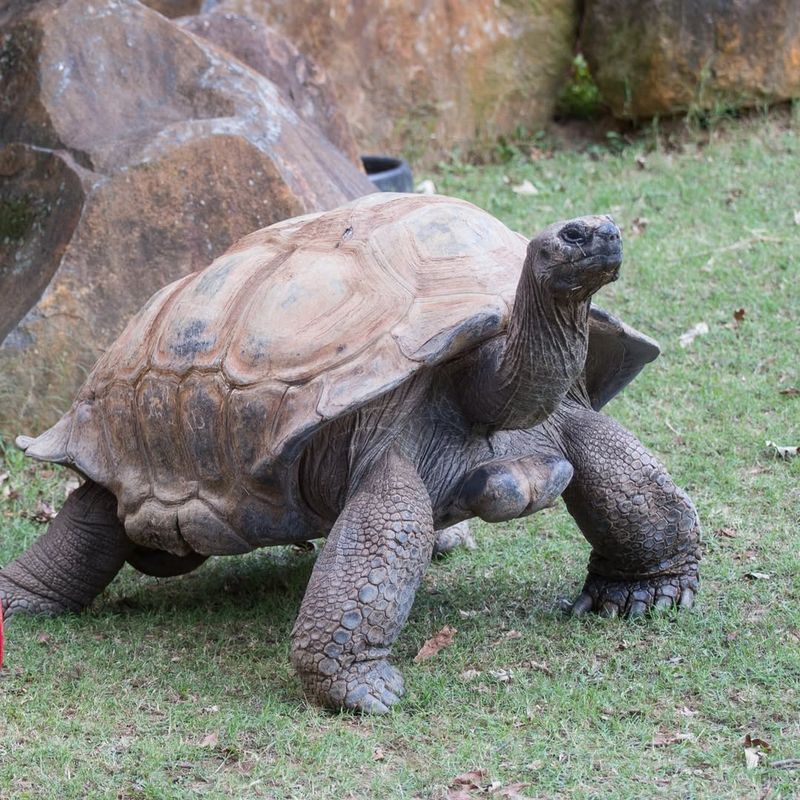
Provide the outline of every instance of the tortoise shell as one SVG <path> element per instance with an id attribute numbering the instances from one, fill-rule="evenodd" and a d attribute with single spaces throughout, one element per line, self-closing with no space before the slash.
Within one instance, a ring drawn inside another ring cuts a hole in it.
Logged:
<path id="1" fill-rule="evenodd" d="M 36 440 L 21 436 L 17 442 L 31 457 L 69 465 L 115 493 L 127 532 L 138 543 L 178 553 L 209 551 L 207 530 L 216 531 L 214 553 L 243 552 L 272 541 L 270 531 L 293 529 L 292 540 L 320 534 L 300 510 L 295 466 L 306 442 L 322 425 L 397 387 L 418 370 L 446 362 L 506 329 L 528 240 L 469 202 L 444 197 L 380 193 L 369 195 L 335 210 L 287 220 L 246 236 L 204 270 L 182 278 L 155 294 L 97 363 L 67 415 Z M 656 344 L 599 309 L 592 309 L 587 384 L 595 405 L 601 405 L 659 353 Z"/>

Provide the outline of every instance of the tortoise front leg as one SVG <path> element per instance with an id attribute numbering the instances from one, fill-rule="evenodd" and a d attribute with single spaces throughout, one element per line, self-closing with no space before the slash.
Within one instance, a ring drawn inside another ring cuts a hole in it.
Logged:
<path id="1" fill-rule="evenodd" d="M 570 404 L 560 418 L 562 445 L 574 468 L 574 478 L 563 494 L 568 510 L 592 546 L 587 578 L 582 592 L 572 606 L 572 614 L 577 615 L 593 610 L 608 616 L 637 616 L 652 608 L 691 607 L 699 585 L 700 527 L 696 510 L 687 495 L 675 485 L 663 465 L 628 431 L 612 419 L 590 409 Z"/>
<path id="2" fill-rule="evenodd" d="M 308 697 L 324 706 L 384 714 L 403 692 L 402 675 L 387 661 L 392 645 L 408 617 L 416 590 L 431 559 L 434 537 L 431 503 L 427 491 L 413 465 L 393 451 L 382 457 L 352 490 L 315 566 L 294 628 L 291 657 Z"/>
<path id="3" fill-rule="evenodd" d="M 0 602 L 5 618 L 21 613 L 54 615 L 83 609 L 106 587 L 124 564 L 133 547 L 116 513 L 117 505 L 114 495 L 96 483 L 88 481 L 70 494 L 62 508 L 50 524 L 48 529 L 30 548 L 0 571 Z"/>

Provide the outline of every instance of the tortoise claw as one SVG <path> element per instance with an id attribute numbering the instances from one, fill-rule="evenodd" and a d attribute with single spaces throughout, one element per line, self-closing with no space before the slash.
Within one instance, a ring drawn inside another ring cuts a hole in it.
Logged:
<path id="1" fill-rule="evenodd" d="M 582 592 L 568 610 L 571 616 L 579 617 L 584 615 L 593 608 L 593 600 L 590 594 L 586 592 Z"/>
<path id="2" fill-rule="evenodd" d="M 570 608 L 571 616 L 580 616 L 592 611 L 605 618 L 625 617 L 634 618 L 640 617 L 649 612 L 659 612 L 670 608 L 687 609 L 692 608 L 699 585 L 697 563 L 687 565 L 684 573 L 629 580 L 610 578 L 590 573 L 581 592 Z"/>

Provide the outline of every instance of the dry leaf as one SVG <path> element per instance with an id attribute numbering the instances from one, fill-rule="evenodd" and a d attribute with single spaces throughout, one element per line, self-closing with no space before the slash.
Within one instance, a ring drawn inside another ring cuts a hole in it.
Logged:
<path id="1" fill-rule="evenodd" d="M 736 530 L 732 528 L 724 527 L 726 528 L 721 528 L 714 531 L 714 535 L 729 538 L 736 538 L 737 534 Z"/>
<path id="2" fill-rule="evenodd" d="M 463 786 L 469 789 L 480 789 L 480 783 L 486 776 L 486 771 L 482 769 L 477 769 L 460 774 L 453 779 L 451 783 L 451 788 Z"/>
<path id="3" fill-rule="evenodd" d="M 786 446 L 778 445 L 771 441 L 767 440 L 766 445 L 771 451 L 774 456 L 782 459 L 787 460 L 798 455 L 799 446 Z"/>
<path id="4" fill-rule="evenodd" d="M 528 784 L 524 783 L 513 783 L 499 788 L 492 792 L 492 795 L 507 800 L 529 800 L 528 796 L 522 794 L 521 790 L 527 787 Z"/>
<path id="5" fill-rule="evenodd" d="M 40 523 L 46 523 L 51 521 L 56 517 L 57 513 L 50 504 L 43 500 L 38 500 L 32 517 L 33 521 Z"/>
<path id="6" fill-rule="evenodd" d="M 494 679 L 501 683 L 507 683 L 511 681 L 513 677 L 513 670 L 506 668 L 502 668 L 495 670 L 491 670 L 489 673 Z"/>
<path id="7" fill-rule="evenodd" d="M 460 788 L 452 788 L 448 790 L 444 800 L 473 800 L 472 794 L 467 790 Z"/>
<path id="8" fill-rule="evenodd" d="M 51 636 L 44 632 L 40 632 L 37 636 L 37 642 L 42 645 L 48 645 L 51 641 Z"/>
<path id="9" fill-rule="evenodd" d="M 425 660 L 434 656 L 441 650 L 449 646 L 458 630 L 446 624 L 439 632 L 425 642 L 413 660 L 417 662 Z"/>
<path id="10" fill-rule="evenodd" d="M 654 736 L 650 746 L 657 747 L 667 746 L 690 740 L 694 738 L 693 734 L 680 732 L 673 734 L 667 734 L 660 732 Z"/>
<path id="11" fill-rule="evenodd" d="M 648 219 L 644 217 L 637 217 L 633 219 L 631 226 L 631 232 L 633 236 L 637 236 L 644 232 L 647 227 L 649 223 Z"/>
<path id="12" fill-rule="evenodd" d="M 482 672 L 480 670 L 472 669 L 468 669 L 460 673 L 460 678 L 464 681 L 468 682 L 473 680 L 481 676 Z"/>
<path id="13" fill-rule="evenodd" d="M 733 318 L 732 327 L 735 328 L 739 327 L 739 326 L 746 316 L 746 312 L 744 308 L 740 308 L 733 311 Z"/>
<path id="14" fill-rule="evenodd" d="M 709 334 L 709 326 L 704 322 L 700 322 L 682 334 L 679 338 L 679 343 L 682 348 L 685 348 L 693 342 L 698 336 Z"/>
<path id="15" fill-rule="evenodd" d="M 745 573 L 744 577 L 754 580 L 771 580 L 772 578 L 771 574 L 762 572 L 753 571 Z"/>
<path id="16" fill-rule="evenodd" d="M 376 747 L 373 753 L 372 757 L 374 761 L 381 761 L 385 760 L 385 756 L 384 752 L 381 747 Z"/>
<path id="17" fill-rule="evenodd" d="M 779 390 L 779 394 L 786 396 L 800 396 L 800 389 L 796 387 L 792 386 L 793 387 L 787 387 Z"/>
<path id="18" fill-rule="evenodd" d="M 213 732 L 206 735 L 200 742 L 198 746 L 204 748 L 212 748 L 217 746 L 219 739 L 218 733 Z"/>
<path id="19" fill-rule="evenodd" d="M 638 154 L 635 158 L 635 162 L 636 166 L 640 169 L 645 169 L 647 165 L 647 161 L 646 157 L 642 154 Z"/>
<path id="20" fill-rule="evenodd" d="M 748 733 L 745 737 L 743 743 L 744 746 L 750 748 L 757 748 L 766 751 L 770 751 L 772 748 L 770 743 L 763 739 L 757 737 L 753 737 Z"/>
<path id="21" fill-rule="evenodd" d="M 546 662 L 541 662 L 533 660 L 529 660 L 524 662 L 522 666 L 526 668 L 541 672 L 551 677 L 553 673 L 549 666 Z"/>
<path id="22" fill-rule="evenodd" d="M 513 192 L 518 195 L 524 195 L 528 196 L 537 195 L 539 191 L 530 181 L 526 179 L 521 184 L 511 187 Z"/>
<path id="23" fill-rule="evenodd" d="M 504 633 L 504 638 L 509 639 L 521 639 L 522 635 L 519 631 L 515 630 L 511 630 Z"/>

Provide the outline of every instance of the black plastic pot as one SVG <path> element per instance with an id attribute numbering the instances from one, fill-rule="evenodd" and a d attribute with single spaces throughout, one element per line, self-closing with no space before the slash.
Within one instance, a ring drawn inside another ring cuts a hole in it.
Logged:
<path id="1" fill-rule="evenodd" d="M 412 173 L 410 166 L 404 159 L 387 156 L 362 156 L 362 162 L 369 179 L 380 191 L 401 192 L 414 192 Z"/>

